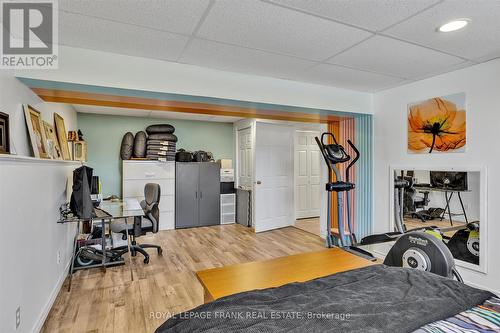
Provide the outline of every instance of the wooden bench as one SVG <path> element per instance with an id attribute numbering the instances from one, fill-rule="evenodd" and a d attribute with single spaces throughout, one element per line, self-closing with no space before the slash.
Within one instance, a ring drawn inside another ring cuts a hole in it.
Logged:
<path id="1" fill-rule="evenodd" d="M 195 274 L 204 288 L 204 299 L 205 303 L 209 302 L 222 297 L 246 291 L 276 287 L 295 282 L 303 282 L 341 272 L 376 264 L 372 262 L 354 255 L 338 248 L 332 248 L 323 250 L 276 258 L 269 260 L 227 266 L 199 271 Z"/>

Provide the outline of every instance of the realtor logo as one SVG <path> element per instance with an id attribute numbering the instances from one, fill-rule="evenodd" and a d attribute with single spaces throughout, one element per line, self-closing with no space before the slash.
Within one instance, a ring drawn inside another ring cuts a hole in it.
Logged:
<path id="1" fill-rule="evenodd" d="M 1 51 L 1 68 L 23 69 L 33 69 L 37 68 L 46 69 L 56 69 L 58 64 L 58 59 L 57 55 L 58 47 L 58 23 L 57 0 L 29 0 L 21 1 L 3 0 L 1 3 L 2 14 Z"/>

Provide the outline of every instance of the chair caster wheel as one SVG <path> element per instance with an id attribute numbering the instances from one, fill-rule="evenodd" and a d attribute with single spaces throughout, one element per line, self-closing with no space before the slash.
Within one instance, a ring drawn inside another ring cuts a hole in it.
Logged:
<path id="1" fill-rule="evenodd" d="M 160 255 L 161 256 L 163 252 L 164 251 L 160 248 L 159 247 L 157 251 L 158 255 Z"/>
<path id="2" fill-rule="evenodd" d="M 144 264 L 148 264 L 150 259 L 148 258 L 150 257 L 147 257 L 143 260 Z"/>

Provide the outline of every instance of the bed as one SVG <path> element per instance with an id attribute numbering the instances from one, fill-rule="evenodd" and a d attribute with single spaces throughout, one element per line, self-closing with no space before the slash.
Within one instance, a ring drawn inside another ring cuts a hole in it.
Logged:
<path id="1" fill-rule="evenodd" d="M 374 265 L 335 274 L 305 282 L 287 284 L 280 287 L 245 292 L 220 298 L 189 311 L 178 314 L 168 320 L 157 329 L 156 333 L 179 332 L 323 332 L 327 331 L 346 332 L 474 332 L 474 321 L 483 331 L 499 332 L 500 318 L 498 311 L 498 299 L 490 292 L 470 287 L 461 283 L 432 274 L 415 270 L 378 265 Z M 455 324 L 454 331 L 448 328 Z M 462 319 L 462 327 L 458 324 Z"/>

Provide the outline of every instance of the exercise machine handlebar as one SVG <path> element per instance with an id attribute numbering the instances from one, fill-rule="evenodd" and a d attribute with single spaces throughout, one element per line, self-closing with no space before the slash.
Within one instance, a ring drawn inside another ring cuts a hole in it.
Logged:
<path id="1" fill-rule="evenodd" d="M 355 155 L 354 159 L 349 163 L 346 169 L 346 181 L 349 182 L 350 178 L 350 170 L 353 165 L 357 162 L 360 156 L 360 153 L 356 146 L 354 145 L 350 139 L 347 140 L 347 141 L 349 145 L 352 149 L 354 151 Z"/>

